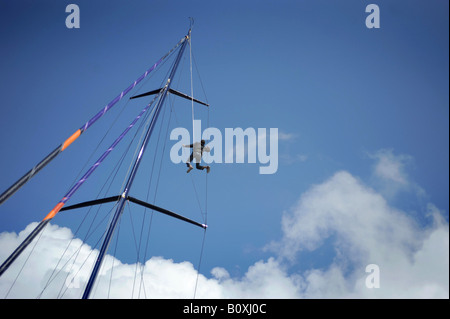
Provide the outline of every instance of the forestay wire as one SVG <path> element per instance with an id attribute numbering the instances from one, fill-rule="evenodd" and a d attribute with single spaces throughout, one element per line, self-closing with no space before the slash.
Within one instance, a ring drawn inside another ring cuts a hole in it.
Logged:
<path id="1" fill-rule="evenodd" d="M 191 35 L 188 42 L 190 49 L 190 69 L 191 91 L 191 99 L 193 131 L 193 144 L 196 140 L 200 140 L 202 138 L 201 136 L 197 137 L 195 135 L 195 128 L 194 105 L 194 96 L 193 73 L 193 61 L 192 48 Z M 195 299 L 197 291 L 201 265 L 204 250 L 204 246 L 206 237 L 206 227 L 203 232 L 203 235 L 199 260 L 197 269 L 197 273 L 195 285 L 193 298 Z M 201 211 L 205 223 L 207 226 L 207 218 L 208 186 L 208 174 L 205 174 L 205 208 L 203 213 L 201 206 L 199 201 L 199 207 Z M 198 202 L 199 200 L 196 188 L 192 176 L 191 177 L 193 186 Z M 207 117 L 207 127 L 210 128 L 209 117 L 209 108 L 208 106 Z M 200 81 L 206 100 L 207 100 L 205 92 L 203 87 L 203 83 Z M 199 76 L 198 70 L 196 65 L 197 73 Z M 194 20 L 191 20 L 192 25 Z"/>

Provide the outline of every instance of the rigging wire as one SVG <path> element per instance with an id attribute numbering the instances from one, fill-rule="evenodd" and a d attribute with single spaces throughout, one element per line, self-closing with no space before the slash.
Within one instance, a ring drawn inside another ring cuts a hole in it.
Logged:
<path id="1" fill-rule="evenodd" d="M 192 53 L 192 57 L 194 64 L 194 65 L 196 69 L 196 74 L 197 74 L 202 88 L 203 94 L 205 98 L 207 104 L 209 104 L 209 102 L 206 93 L 203 83 L 202 79 L 201 78 L 200 73 L 198 69 L 198 65 L 197 65 L 194 53 Z M 209 106 L 208 108 L 208 122 L 209 120 Z"/>
<path id="2" fill-rule="evenodd" d="M 197 273 L 195 285 L 193 299 L 195 299 L 197 291 L 199 278 L 200 274 L 200 271 L 202 260 L 204 250 L 204 246 L 206 237 L 206 229 L 204 229 L 203 233 L 203 237 L 201 247 L 200 255 L 197 269 Z"/>

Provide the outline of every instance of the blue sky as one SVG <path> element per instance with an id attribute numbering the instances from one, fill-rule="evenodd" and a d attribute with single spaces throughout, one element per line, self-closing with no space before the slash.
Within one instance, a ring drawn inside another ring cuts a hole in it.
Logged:
<path id="1" fill-rule="evenodd" d="M 283 279 L 299 276 L 311 285 L 310 274 L 319 269 L 324 276 L 349 252 L 339 245 L 348 233 L 334 224 L 317 228 L 312 221 L 322 215 L 327 222 L 337 217 L 319 211 L 308 220 L 317 232 L 308 238 L 298 235 L 294 226 L 322 205 L 312 205 L 314 195 L 346 194 L 340 186 L 346 185 L 364 198 L 369 193 L 383 199 L 388 207 L 385 216 L 404 221 L 404 215 L 425 235 L 437 229 L 429 215 L 438 211 L 448 238 L 449 184 L 448 1 L 376 1 L 381 10 L 381 29 L 368 29 L 365 24 L 365 1 L 132 1 L 80 1 L 80 29 L 68 29 L 65 25 L 67 1 L 17 1 L 0 3 L 0 37 L 3 49 L 0 54 L 0 91 L 3 99 L 0 123 L 1 171 L 0 188 L 5 189 L 63 141 L 153 64 L 185 35 L 189 26 L 188 17 L 195 17 L 192 48 L 210 107 L 210 125 L 223 131 L 227 128 L 277 128 L 284 138 L 279 139 L 279 168 L 274 175 L 258 175 L 259 164 L 213 164 L 208 180 L 208 228 L 201 268 L 205 280 L 226 270 L 231 279 L 215 278 L 222 288 L 235 284 L 225 295 L 230 296 L 250 280 L 246 275 L 260 266 L 283 269 Z M 87 161 L 88 167 L 141 110 L 145 101 L 119 104 L 10 199 L 0 207 L 0 232 L 21 232 L 29 223 L 41 220 L 68 190 Z M 149 254 L 178 262 L 188 261 L 197 267 L 203 232 L 158 215 L 152 228 Z M 197 219 L 201 218 L 192 188 L 192 179 L 197 183 L 202 206 L 205 200 L 203 172 L 192 171 L 193 177 L 186 175 L 184 165 L 174 165 L 166 155 L 157 200 L 165 207 Z M 88 200 L 96 193 L 123 150 L 122 146 L 91 178 L 70 203 Z M 172 121 L 171 127 L 191 125 L 190 103 L 177 100 L 175 106 L 179 123 Z M 129 249 L 134 243 L 130 237 L 119 248 L 118 258 L 125 263 L 135 263 Z M 54 219 L 56 224 L 74 229 L 80 215 L 74 212 Z M 166 64 L 157 75 L 146 83 L 141 92 L 157 88 L 167 69 Z M 136 197 L 146 198 L 148 172 L 137 181 Z M 344 279 L 358 281 L 350 275 L 360 264 L 348 256 Z M 181 88 L 189 90 L 188 59 L 184 59 Z M 102 145 L 89 160 L 99 141 L 119 114 L 119 119 Z M 195 116 L 206 124 L 207 111 L 196 105 Z M 204 98 L 198 77 L 194 77 L 195 96 Z M 282 252 L 287 246 L 298 253 L 291 257 Z M 388 214 L 402 212 L 402 218 Z M 448 297 L 448 255 L 447 251 L 447 293 Z M 324 190 L 337 187 L 336 193 Z"/>

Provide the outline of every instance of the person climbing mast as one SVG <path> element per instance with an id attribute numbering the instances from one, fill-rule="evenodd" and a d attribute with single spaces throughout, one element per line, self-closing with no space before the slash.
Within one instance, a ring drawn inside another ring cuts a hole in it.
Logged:
<path id="1" fill-rule="evenodd" d="M 201 159 L 204 151 L 206 152 L 210 152 L 210 148 L 207 146 L 205 146 L 205 140 L 201 140 L 201 142 L 196 142 L 192 144 L 188 145 L 183 145 L 183 147 L 188 147 L 193 149 L 188 161 L 186 163 L 188 168 L 187 173 L 189 173 L 193 168 L 192 164 L 191 163 L 195 157 L 196 161 L 196 168 L 200 170 L 202 170 L 206 168 L 208 174 L 210 171 L 210 166 L 204 166 L 200 165 Z"/>

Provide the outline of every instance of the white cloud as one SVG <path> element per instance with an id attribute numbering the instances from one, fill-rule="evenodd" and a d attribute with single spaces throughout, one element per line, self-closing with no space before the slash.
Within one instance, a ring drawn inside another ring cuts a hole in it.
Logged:
<path id="1" fill-rule="evenodd" d="M 375 175 L 382 179 L 404 185 L 408 184 L 408 177 L 404 169 L 405 165 L 409 163 L 412 159 L 412 157 L 407 155 L 394 155 L 392 150 L 382 149 L 368 156 L 377 160 L 374 170 Z"/>
<path id="2" fill-rule="evenodd" d="M 335 238 L 333 244 L 336 255 L 332 263 L 325 269 L 311 269 L 303 273 L 304 288 L 301 296 L 309 298 L 362 298 L 366 297 L 401 298 L 448 298 L 449 280 L 448 274 L 449 266 L 449 254 L 448 249 L 449 237 L 448 224 L 436 216 L 433 226 L 424 228 L 415 223 L 413 219 L 405 213 L 389 206 L 387 202 L 380 194 L 369 188 L 351 174 L 343 171 L 337 173 L 324 183 L 313 187 L 301 197 L 298 203 L 289 211 L 284 213 L 282 220 L 283 239 L 269 246 L 280 252 L 280 256 L 293 262 L 300 251 L 313 251 L 323 245 L 325 240 L 331 236 Z M 368 289 L 365 285 L 365 266 L 374 263 L 380 267 L 381 287 L 377 289 Z M 442 216 L 434 206 L 432 214 Z"/>
<path id="3" fill-rule="evenodd" d="M 281 224 L 283 235 L 281 239 L 268 245 L 273 254 L 269 259 L 255 262 L 241 278 L 232 278 L 226 269 L 218 267 L 211 270 L 211 277 L 199 274 L 196 298 L 449 298 L 449 225 L 438 208 L 429 203 L 426 214 L 431 221 L 427 227 L 416 223 L 413 218 L 403 211 L 392 207 L 382 194 L 369 187 L 356 177 L 345 171 L 340 171 L 322 183 L 311 187 L 290 210 L 283 213 Z M 97 252 L 74 237 L 69 229 L 49 224 L 28 261 L 13 287 L 9 290 L 23 262 L 28 256 L 27 250 L 0 279 L 0 299 L 8 293 L 8 298 L 35 298 L 42 291 L 56 266 L 61 271 L 46 289 L 42 298 L 56 298 L 62 286 L 65 298 L 80 298 Z M 108 254 L 93 297 L 104 297 L 117 298 L 193 298 L 197 272 L 190 262 L 180 263 L 154 256 L 143 265 L 124 264 Z M 293 265 L 302 265 L 298 255 L 312 254 L 325 245 L 331 245 L 335 254 L 327 265 L 293 271 Z M 4 260 L 37 224 L 33 223 L 18 234 L 5 232 L 0 234 L 0 260 Z M 367 264 L 377 264 L 380 270 L 380 288 L 369 289 L 364 285 L 368 275 L 365 271 Z M 381 170 L 386 178 L 411 183 L 400 167 L 393 165 L 390 170 Z M 135 269 L 143 270 L 144 286 L 140 285 L 140 270 L 135 281 Z M 82 265 L 74 282 L 69 281 Z M 67 248 L 65 256 L 58 265 L 59 258 Z"/>
<path id="4" fill-rule="evenodd" d="M 288 275 L 281 264 L 274 258 L 270 258 L 266 261 L 259 261 L 250 267 L 245 275 L 242 279 L 234 279 L 229 276 L 223 268 L 218 269 L 214 267 L 213 273 L 219 281 L 222 297 L 227 298 L 237 298 L 241 299 L 250 298 L 295 298 L 300 296 L 298 282 L 299 277 L 296 275 Z"/>
<path id="5" fill-rule="evenodd" d="M 70 229 L 49 224 L 31 255 L 29 247 L 4 274 L 0 281 L 0 296 L 11 298 L 35 298 L 39 296 L 43 298 L 81 298 L 84 289 L 84 285 L 88 278 L 90 269 L 98 252 L 77 239 L 73 239 Z M 193 298 L 198 273 L 190 262 L 177 263 L 160 257 L 153 257 L 143 265 L 124 264 L 108 254 L 97 280 L 97 286 L 93 291 L 94 298 Z M 262 261 L 254 263 L 242 279 L 231 279 L 226 269 L 217 267 L 212 270 L 213 278 L 209 279 L 200 274 L 196 294 L 196 298 L 271 298 L 294 297 L 296 290 L 295 282 L 284 272 L 278 262 L 271 258 L 266 262 Z M 0 236 L 0 259 L 4 260 L 9 254 L 31 231 L 38 224 L 32 223 L 23 231 L 18 234 L 4 232 Z M 53 279 L 45 291 L 40 295 L 51 275 Z M 143 270 L 143 284 L 140 283 L 141 269 Z M 22 265 L 30 255 L 25 267 L 21 270 Z M 58 259 L 64 254 L 62 261 Z M 20 270 L 20 276 L 15 279 Z"/>
<path id="6" fill-rule="evenodd" d="M 415 224 L 403 214 L 389 207 L 383 197 L 365 186 L 350 174 L 344 171 L 337 173 L 325 183 L 315 186 L 302 196 L 300 200 L 291 212 L 284 214 L 282 221 L 282 227 L 284 234 L 283 251 L 282 255 L 292 259 L 298 251 L 305 249 L 313 250 L 322 244 L 323 240 L 334 234 L 339 234 L 342 246 L 357 237 L 358 241 L 352 244 L 352 249 L 362 253 L 378 253 L 379 250 L 371 249 L 387 239 L 403 242 L 413 242 L 416 235 Z M 398 229 L 397 225 L 407 226 Z"/>
<path id="7" fill-rule="evenodd" d="M 84 286 L 88 279 L 90 271 L 98 252 L 82 242 L 78 239 L 74 239 L 70 229 L 49 224 L 44 231 L 37 244 L 32 243 L 3 275 L 0 280 L 0 298 L 35 298 L 39 296 L 43 298 L 80 298 L 84 290 Z M 192 264 L 188 262 L 177 263 L 158 257 L 154 257 L 147 261 L 143 268 L 141 264 L 124 264 L 112 256 L 107 255 L 97 281 L 97 286 L 93 291 L 93 298 L 193 298 L 197 273 Z M 4 260 L 26 237 L 37 224 L 33 222 L 23 231 L 18 234 L 5 232 L 0 234 L 0 260 Z M 217 288 L 217 281 L 207 279 L 200 274 L 199 281 L 198 297 L 206 297 L 217 298 L 221 297 Z M 142 287 L 140 279 L 141 274 L 140 269 L 143 269 L 144 283 Z M 26 266 L 21 269 L 24 262 L 27 258 Z M 48 285 L 48 278 L 52 279 Z M 28 253 L 33 249 L 33 254 Z"/>
<path id="8" fill-rule="evenodd" d="M 395 155 L 392 149 L 382 149 L 372 154 L 368 154 L 369 158 L 374 159 L 375 161 L 373 172 L 374 179 L 382 194 L 388 198 L 393 198 L 401 191 L 414 191 L 418 196 L 422 196 L 426 193 L 423 189 L 411 180 L 406 171 L 407 167 L 412 165 L 413 159 L 411 156 L 404 154 Z"/>

